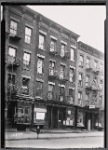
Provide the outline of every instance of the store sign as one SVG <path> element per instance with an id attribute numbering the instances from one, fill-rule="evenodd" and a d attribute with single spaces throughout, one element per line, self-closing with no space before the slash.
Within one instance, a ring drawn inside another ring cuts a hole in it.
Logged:
<path id="1" fill-rule="evenodd" d="M 44 120 L 45 116 L 45 113 L 38 113 L 37 111 L 36 116 L 36 120 Z"/>
<path id="2" fill-rule="evenodd" d="M 94 109 L 95 107 L 95 105 L 89 105 L 89 109 Z"/>
<path id="3" fill-rule="evenodd" d="M 44 108 L 34 108 L 34 112 L 41 112 L 46 113 L 48 111 Z"/>

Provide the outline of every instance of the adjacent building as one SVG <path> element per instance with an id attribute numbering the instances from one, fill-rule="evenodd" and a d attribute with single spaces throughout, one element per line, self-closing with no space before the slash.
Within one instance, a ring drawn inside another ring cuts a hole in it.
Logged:
<path id="1" fill-rule="evenodd" d="M 95 128 L 96 122 L 99 122 L 99 116 L 100 108 L 104 109 L 103 85 L 104 81 L 103 76 L 103 70 L 104 62 L 102 53 L 81 42 L 77 42 L 79 35 L 67 29 L 51 20 L 36 12 L 32 10 L 27 7 L 19 5 L 17 6 L 6 6 L 6 4 L 4 8 L 5 30 L 5 97 L 5 117 L 6 125 L 15 126 L 17 124 L 24 125 L 27 127 L 31 127 L 35 125 L 38 119 L 38 123 L 42 124 L 42 118 L 44 118 L 43 122 L 45 123 L 44 128 L 73 128 L 82 127 L 88 129 Z M 98 87 L 92 86 L 92 83 L 97 85 L 101 85 Z M 100 72 L 100 67 L 102 68 Z"/>

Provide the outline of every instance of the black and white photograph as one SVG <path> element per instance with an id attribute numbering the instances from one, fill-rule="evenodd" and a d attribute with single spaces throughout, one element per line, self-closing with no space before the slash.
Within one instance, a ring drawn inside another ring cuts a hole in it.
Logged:
<path id="1" fill-rule="evenodd" d="M 4 50 L 4 62 L 5 66 L 4 83 L 4 91 L 5 95 L 3 100 L 4 102 L 4 148 L 22 148 L 51 149 L 82 148 L 105 148 L 105 55 L 105 46 L 106 12 L 106 5 L 46 5 L 26 4 L 16 4 L 12 5 L 6 4 L 1 6 L 1 22 L 4 21 Z"/>

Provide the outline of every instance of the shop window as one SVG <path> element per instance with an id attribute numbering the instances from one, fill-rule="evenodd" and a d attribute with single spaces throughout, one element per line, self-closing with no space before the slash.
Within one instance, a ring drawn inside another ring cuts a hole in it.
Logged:
<path id="1" fill-rule="evenodd" d="M 85 56 L 81 55 L 79 57 L 79 66 L 82 67 L 83 67 L 84 63 L 84 57 Z"/>
<path id="2" fill-rule="evenodd" d="M 32 56 L 28 53 L 24 52 L 23 61 L 24 68 L 29 68 L 30 64 L 30 56 Z"/>
<path id="3" fill-rule="evenodd" d="M 43 74 L 44 73 L 44 69 L 43 64 L 44 66 L 43 62 L 43 58 L 38 57 L 37 66 L 37 73 L 39 74 Z"/>
<path id="4" fill-rule="evenodd" d="M 22 81 L 22 94 L 24 94 L 28 95 L 29 93 L 29 80 L 31 80 L 27 78 L 23 78 Z"/>
<path id="5" fill-rule="evenodd" d="M 50 84 L 49 84 L 48 87 L 48 99 L 51 100 L 53 99 L 54 85 Z"/>
<path id="6" fill-rule="evenodd" d="M 65 71 L 65 66 L 61 65 L 60 68 L 60 79 L 64 79 Z"/>
<path id="7" fill-rule="evenodd" d="M 74 103 L 73 93 L 73 89 L 69 89 L 69 103 L 72 104 Z"/>
<path id="8" fill-rule="evenodd" d="M 86 62 L 86 68 L 90 68 L 90 58 L 87 57 Z"/>
<path id="9" fill-rule="evenodd" d="M 61 57 L 64 57 L 66 48 L 66 45 L 65 44 L 61 44 Z"/>
<path id="10" fill-rule="evenodd" d="M 81 107 L 82 103 L 82 92 L 79 91 L 78 94 L 78 105 L 80 105 Z"/>
<path id="11" fill-rule="evenodd" d="M 53 51 L 51 52 L 56 51 L 56 40 L 52 39 L 51 40 L 50 47 L 50 51 Z"/>
<path id="12" fill-rule="evenodd" d="M 86 76 L 86 79 L 85 86 L 89 86 L 90 77 L 88 76 Z"/>
<path id="13" fill-rule="evenodd" d="M 39 34 L 39 49 L 43 49 L 41 50 L 45 49 L 45 35 L 41 34 Z"/>
<path id="14" fill-rule="evenodd" d="M 16 21 L 12 20 L 10 22 L 10 35 L 15 36 L 17 35 L 17 29 L 18 23 Z"/>
<path id="15" fill-rule="evenodd" d="M 83 77 L 82 73 L 79 73 L 79 80 L 78 78 L 79 82 L 78 80 L 78 86 L 83 86 Z"/>
<path id="16" fill-rule="evenodd" d="M 72 47 L 70 50 L 70 60 L 73 61 L 74 61 L 74 49 Z"/>
<path id="17" fill-rule="evenodd" d="M 41 82 L 37 81 L 36 84 L 36 96 L 41 97 L 42 97 L 43 91 L 43 82 Z"/>
<path id="18" fill-rule="evenodd" d="M 71 82 L 75 81 L 73 80 L 74 74 L 74 69 L 70 68 L 70 82 Z"/>
<path id="19" fill-rule="evenodd" d="M 32 29 L 26 26 L 25 29 L 25 43 L 30 44 L 31 42 L 31 37 Z"/>
<path id="20" fill-rule="evenodd" d="M 49 63 L 49 75 L 53 75 L 52 76 L 54 75 L 55 67 L 55 62 L 51 61 Z"/>
<path id="21" fill-rule="evenodd" d="M 77 127 L 84 127 L 85 117 L 83 112 L 79 111 L 78 112 L 78 116 L 77 123 Z"/>

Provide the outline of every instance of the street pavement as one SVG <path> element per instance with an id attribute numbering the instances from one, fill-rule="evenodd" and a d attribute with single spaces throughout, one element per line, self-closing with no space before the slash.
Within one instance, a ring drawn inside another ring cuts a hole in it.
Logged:
<path id="1" fill-rule="evenodd" d="M 87 137 L 104 137 L 104 132 L 102 131 L 74 131 L 58 130 L 53 130 L 50 132 L 44 132 L 44 131 L 39 134 L 39 139 L 56 139 L 71 138 L 78 138 L 82 137 L 80 138 Z M 5 140 L 9 140 L 7 141 L 14 140 L 21 140 L 30 139 L 34 140 L 32 139 L 37 139 L 37 133 L 32 131 L 18 132 L 20 131 L 15 132 L 17 131 L 10 132 L 12 131 L 8 132 L 10 131 L 6 132 L 5 133 Z"/>
<path id="2" fill-rule="evenodd" d="M 47 139 L 33 139 L 17 140 L 5 141 L 5 148 L 34 148 L 40 150 L 40 147 L 43 150 L 43 149 L 47 150 L 45 149 L 63 149 L 61 150 L 65 149 L 70 148 L 68 149 L 73 148 L 104 148 L 104 141 L 103 137 L 89 137 L 81 138 L 83 137 L 80 137 L 76 138 L 65 138 L 59 139 L 61 138 L 57 139 L 59 138 L 51 139 L 53 138 Z"/>

